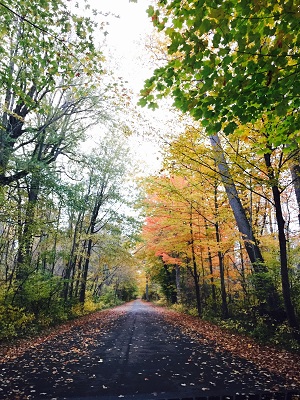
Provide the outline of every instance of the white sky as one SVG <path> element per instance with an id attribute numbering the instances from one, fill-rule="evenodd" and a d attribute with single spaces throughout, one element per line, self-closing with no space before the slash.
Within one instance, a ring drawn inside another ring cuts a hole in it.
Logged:
<path id="1" fill-rule="evenodd" d="M 107 59 L 110 68 L 116 75 L 121 77 L 128 82 L 127 87 L 133 92 L 132 99 L 133 106 L 137 106 L 139 92 L 144 87 L 144 81 L 152 76 L 152 72 L 157 66 L 153 65 L 150 55 L 145 48 L 145 44 L 147 37 L 153 30 L 152 22 L 146 11 L 152 0 L 137 0 L 137 4 L 127 0 L 87 0 L 91 7 L 96 9 L 104 14 L 110 12 L 120 17 L 118 19 L 112 15 L 106 17 L 100 16 L 99 21 L 107 20 L 109 24 L 106 29 L 108 33 L 105 39 L 106 48 L 100 47 Z M 167 101 L 161 102 L 160 108 L 154 111 L 144 108 L 138 107 L 140 125 L 138 127 L 139 133 L 149 132 L 148 138 L 145 136 L 131 137 L 130 141 L 136 157 L 141 168 L 148 174 L 155 173 L 161 168 L 161 155 L 160 151 L 162 146 L 158 137 L 162 137 L 166 133 L 181 130 L 178 118 L 175 113 L 169 111 L 169 106 Z M 99 32 L 99 41 L 103 43 L 103 34 Z"/>
<path id="2" fill-rule="evenodd" d="M 151 75 L 151 71 L 150 66 L 146 67 L 147 63 L 143 63 L 143 58 L 147 57 L 144 50 L 144 43 L 146 35 L 152 32 L 152 24 L 146 12 L 149 5 L 149 0 L 140 0 L 136 3 L 132 3 L 127 0 L 97 0 L 97 7 L 103 11 L 111 11 L 120 16 L 120 18 L 110 18 L 110 24 L 107 29 L 109 33 L 106 38 L 111 53 L 114 57 L 123 76 L 129 81 L 129 85 L 137 92 L 142 88 L 144 80 Z"/>
<path id="3" fill-rule="evenodd" d="M 107 21 L 109 24 L 106 29 L 108 33 L 105 39 L 105 49 L 101 45 L 101 50 L 103 51 L 114 70 L 128 82 L 129 87 L 137 93 L 142 89 L 144 80 L 151 76 L 151 70 L 149 58 L 145 53 L 145 49 L 144 45 L 146 36 L 152 32 L 152 23 L 146 12 L 151 0 L 138 0 L 137 3 L 133 3 L 128 0 L 87 0 L 92 9 L 96 9 L 104 14 L 111 13 L 108 17 L 100 16 L 95 18 L 101 21 Z M 103 33 L 99 33 L 99 42 L 103 43 Z"/>
<path id="4" fill-rule="evenodd" d="M 151 72 L 156 67 L 151 65 L 150 57 L 145 50 L 145 40 L 147 35 L 151 33 L 152 29 L 152 23 L 146 12 L 151 0 L 138 0 L 137 3 L 133 3 L 128 0 L 88 0 L 92 10 L 94 8 L 104 13 L 110 12 L 120 17 L 117 18 L 112 15 L 106 18 L 100 17 L 100 20 L 107 20 L 109 24 L 106 29 L 108 33 L 105 39 L 106 49 L 103 50 L 110 67 L 116 75 L 121 77 L 128 82 L 127 86 L 133 93 L 132 100 L 136 104 L 138 100 L 138 93 L 143 87 L 144 80 L 152 76 Z M 150 173 L 154 172 L 160 168 L 160 164 L 159 145 L 153 141 L 140 137 L 133 137 L 131 140 L 134 151 L 142 167 Z M 162 112 L 158 111 L 154 112 L 145 108 L 140 108 L 141 120 L 141 125 L 145 126 L 144 120 L 153 121 L 154 126 L 150 129 L 157 131 L 166 123 L 159 124 L 158 121 L 162 116 Z M 103 37 L 101 33 L 99 39 L 102 43 Z"/>

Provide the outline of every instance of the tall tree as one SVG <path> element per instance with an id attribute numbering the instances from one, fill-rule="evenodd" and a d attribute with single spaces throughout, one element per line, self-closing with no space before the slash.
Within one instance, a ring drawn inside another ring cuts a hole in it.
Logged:
<path id="1" fill-rule="evenodd" d="M 234 214 L 236 222 L 243 238 L 247 252 L 252 263 L 254 270 L 258 272 L 266 272 L 267 268 L 264 264 L 263 258 L 256 239 L 254 236 L 253 230 L 240 199 L 236 186 L 230 172 L 218 135 L 216 134 L 210 136 L 210 139 L 215 156 L 216 163 L 227 194 L 228 199 Z"/>
<path id="2" fill-rule="evenodd" d="M 16 145 L 22 148 L 22 155 L 19 155 L 16 165 L 30 167 L 24 169 L 25 175 L 23 179 L 19 178 L 18 180 L 25 183 L 27 187 L 28 198 L 26 204 L 26 210 L 24 219 L 20 221 L 20 229 L 18 241 L 18 250 L 16 271 L 18 280 L 24 283 L 31 269 L 31 250 L 35 234 L 36 214 L 36 209 L 40 191 L 47 183 L 47 175 L 53 174 L 52 170 L 57 164 L 58 159 L 64 157 L 72 157 L 77 153 L 78 145 L 87 129 L 92 124 L 99 120 L 99 115 L 96 115 L 94 107 L 100 107 L 98 96 L 94 96 L 79 98 L 73 101 L 69 101 L 67 106 L 64 106 L 66 98 L 59 90 L 52 96 L 45 96 L 44 101 L 46 105 L 46 100 L 50 102 L 45 110 L 44 115 L 40 115 L 36 116 L 38 125 L 43 127 L 42 131 L 32 136 L 26 135 L 27 141 L 16 142 Z"/>
<path id="3" fill-rule="evenodd" d="M 3 103 L 0 134 L 0 185 L 6 185 L 28 174 L 33 166 L 32 162 L 25 164 L 20 156 L 21 151 L 26 144 L 35 142 L 49 126 L 78 106 L 81 98 L 86 97 L 102 74 L 102 54 L 95 47 L 94 33 L 96 25 L 89 17 L 81 17 L 69 11 L 67 4 L 61 0 L 53 0 L 49 2 L 35 2 L 26 1 L 20 2 L 13 0 L 8 6 L 2 2 L 0 6 L 2 23 L 1 38 L 1 61 L 0 65 L 1 83 L 0 95 Z M 39 115 L 49 114 L 47 110 L 54 105 L 55 111 L 46 120 L 32 119 L 32 113 Z M 57 94 L 50 104 L 44 99 L 56 91 Z"/>
<path id="4" fill-rule="evenodd" d="M 280 307 L 277 291 L 267 274 L 268 268 L 264 261 L 256 236 L 258 232 L 253 228 L 252 217 L 247 208 L 249 204 L 242 202 L 240 192 L 242 195 L 245 188 L 244 178 L 239 178 L 236 170 L 242 167 L 245 162 L 241 163 L 241 159 L 236 160 L 239 149 L 232 148 L 233 155 L 227 154 L 222 146 L 218 135 L 211 135 L 210 140 L 213 145 L 213 150 L 211 154 L 207 154 L 207 148 L 201 142 L 206 142 L 205 134 L 190 126 L 183 135 L 173 141 L 168 147 L 170 161 L 169 162 L 170 166 L 178 165 L 184 174 L 189 174 L 191 170 L 196 172 L 200 183 L 203 178 L 201 175 L 208 176 L 207 182 L 215 181 L 223 183 L 227 195 L 228 201 L 232 209 L 239 230 L 253 268 L 258 297 L 262 303 L 262 308 L 265 308 L 264 304 L 266 301 L 268 306 L 266 312 L 276 315 Z M 218 219 L 215 215 L 214 221 L 210 220 L 209 223 L 214 225 L 218 237 Z M 251 168 L 251 161 L 243 168 Z M 220 257 L 220 268 L 222 268 L 222 257 Z M 238 182 L 239 192 L 234 178 Z M 257 179 L 261 185 L 261 177 Z M 223 297 L 225 302 L 224 289 L 223 291 Z M 201 188 L 199 183 L 196 188 Z M 236 161 L 237 167 L 234 167 Z M 229 161 L 231 165 L 229 169 Z M 242 168 L 241 172 L 245 172 Z M 224 302 L 224 310 L 226 309 Z M 233 179 L 233 172 L 235 175 Z"/>
<path id="5" fill-rule="evenodd" d="M 113 227 L 117 219 L 121 224 L 122 213 L 117 210 L 123 208 L 126 202 L 124 187 L 125 185 L 125 176 L 130 165 L 129 152 L 122 137 L 116 137 L 115 132 L 107 135 L 101 141 L 98 149 L 85 160 L 86 170 L 88 178 L 87 191 L 84 195 L 86 202 L 85 220 L 83 225 L 84 233 L 81 254 L 79 299 L 82 304 L 85 300 L 87 279 L 92 252 L 97 240 L 97 235 L 103 230 L 109 230 L 109 226 Z"/>

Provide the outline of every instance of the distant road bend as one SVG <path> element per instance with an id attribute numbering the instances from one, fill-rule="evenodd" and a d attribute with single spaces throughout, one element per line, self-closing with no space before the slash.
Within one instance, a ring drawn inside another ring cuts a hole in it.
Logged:
<path id="1" fill-rule="evenodd" d="M 252 362 L 233 356 L 228 352 L 217 351 L 214 346 L 204 341 L 197 340 L 181 330 L 179 325 L 167 322 L 162 309 L 141 301 L 137 300 L 123 306 L 97 313 L 44 338 L 15 354 L 11 352 L 3 358 L 0 370 L 0 399 L 103 399 L 159 399 L 206 398 L 219 395 L 221 399 L 235 399 L 237 394 L 251 394 L 257 398 L 268 399 L 267 394 L 276 392 L 287 393 L 287 384 L 283 376 L 277 376 L 266 370 L 259 370 Z"/>

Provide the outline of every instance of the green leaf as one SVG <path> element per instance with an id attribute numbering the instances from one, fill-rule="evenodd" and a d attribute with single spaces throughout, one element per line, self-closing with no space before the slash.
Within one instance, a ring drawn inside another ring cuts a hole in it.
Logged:
<path id="1" fill-rule="evenodd" d="M 224 129 L 224 133 L 227 135 L 228 135 L 234 132 L 238 126 L 234 121 L 230 122 Z"/>
<path id="2" fill-rule="evenodd" d="M 157 109 L 158 108 L 158 104 L 155 102 L 151 102 L 148 104 L 148 108 L 152 109 L 153 110 Z"/>
<path id="3" fill-rule="evenodd" d="M 183 25 L 183 23 L 181 19 L 174 19 L 173 22 L 174 28 L 177 29 L 181 29 Z"/>
<path id="4" fill-rule="evenodd" d="M 213 39 L 213 46 L 216 48 L 218 48 L 220 44 L 221 40 L 221 34 L 217 32 L 217 33 L 214 34 Z"/>
<path id="5" fill-rule="evenodd" d="M 230 0 L 207 2 L 203 0 L 187 0 L 185 4 L 179 0 L 162 0 L 157 6 L 162 15 L 168 18 L 166 32 L 170 41 L 168 53 L 172 55 L 180 51 L 180 58 L 170 57 L 161 76 L 162 82 L 172 90 L 176 105 L 183 111 L 188 110 L 197 119 L 203 118 L 201 108 L 206 109 L 204 104 L 195 111 L 195 105 L 208 95 L 212 94 L 212 110 L 204 111 L 204 115 L 213 121 L 212 125 L 225 122 L 225 132 L 228 136 L 235 130 L 238 123 L 254 123 L 263 115 L 270 119 L 272 113 L 277 117 L 284 117 L 300 107 L 298 73 L 298 65 L 300 38 L 295 22 L 296 8 L 289 6 L 281 7 L 278 2 L 269 1 L 267 7 L 260 7 L 255 3 L 246 0 L 236 1 Z M 289 124 L 292 133 L 296 128 L 296 124 L 283 119 L 278 125 Z M 184 90 L 185 96 L 181 98 L 180 90 L 176 92 L 177 88 Z M 282 101 L 285 95 L 289 102 Z M 162 94 L 161 85 L 157 90 Z M 279 137 L 280 126 L 276 131 Z M 284 130 L 289 130 L 285 125 Z"/>
<path id="6" fill-rule="evenodd" d="M 188 19 L 186 22 L 186 23 L 189 29 L 190 28 L 193 26 L 194 22 L 192 19 Z"/>
<path id="7" fill-rule="evenodd" d="M 149 17 L 152 17 L 154 15 L 155 11 L 153 6 L 149 6 L 147 10 L 146 11 Z"/>

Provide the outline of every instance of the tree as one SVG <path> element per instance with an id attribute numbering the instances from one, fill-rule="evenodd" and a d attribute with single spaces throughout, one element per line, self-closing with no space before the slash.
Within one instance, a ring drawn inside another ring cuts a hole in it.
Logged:
<path id="1" fill-rule="evenodd" d="M 81 243 L 79 248 L 80 254 L 77 266 L 79 273 L 77 284 L 79 284 L 79 301 L 83 304 L 85 300 L 86 288 L 88 274 L 93 248 L 99 246 L 98 241 L 103 230 L 107 232 L 117 229 L 115 224 L 120 223 L 123 217 L 118 210 L 122 208 L 126 202 L 125 195 L 123 188 L 124 183 L 124 179 L 130 165 L 128 149 L 121 137 L 116 137 L 115 132 L 107 135 L 102 139 L 98 149 L 85 160 L 86 176 L 87 174 L 85 191 L 82 195 L 82 208 L 79 212 L 75 229 L 77 230 L 78 224 L 82 225 L 79 232 L 74 232 L 74 236 L 71 254 L 74 254 L 74 244 L 79 240 L 74 238 L 79 234 Z M 65 277 L 68 282 L 74 264 L 73 255 L 68 263 L 65 273 Z"/>
<path id="2" fill-rule="evenodd" d="M 178 194 L 183 187 L 186 186 L 186 182 L 180 177 L 173 176 L 171 179 L 167 177 L 153 177 L 147 184 L 147 189 L 148 198 L 144 205 L 147 215 L 152 215 L 146 218 L 146 223 L 143 229 L 143 237 L 147 251 L 151 253 L 158 259 L 155 265 L 160 267 L 158 273 L 154 274 L 162 285 L 167 300 L 171 303 L 179 303 L 181 300 L 181 290 L 180 277 L 182 269 L 186 267 L 191 273 L 196 270 L 195 279 L 195 284 L 199 285 L 199 276 L 197 270 L 196 260 L 194 259 L 192 265 L 193 240 L 191 239 L 190 226 L 190 219 L 188 211 L 189 203 L 182 198 Z M 156 191 L 156 195 L 151 195 L 152 191 Z M 200 296 L 197 300 L 200 306 Z"/>
<path id="3" fill-rule="evenodd" d="M 91 89 L 102 75 L 102 53 L 95 48 L 94 32 L 96 24 L 89 18 L 70 13 L 64 1 L 58 0 L 47 2 L 12 1 L 9 7 L 0 3 L 2 24 L 1 37 L 2 41 L 0 70 L 1 80 L 1 89 L 0 94 L 3 104 L 0 134 L 0 185 L 6 185 L 27 175 L 34 167 L 34 159 L 24 160 L 21 155 L 23 148 L 33 146 L 32 157 L 36 156 L 38 149 L 37 143 L 44 134 L 45 130 L 49 131 L 49 127 L 81 107 L 82 100 L 91 94 Z M 34 113 L 38 118 L 31 118 Z M 47 114 L 47 118 L 41 117 Z"/>
<path id="4" fill-rule="evenodd" d="M 215 208 L 215 216 L 210 216 L 206 213 L 206 222 L 209 226 L 213 225 L 216 233 L 217 242 L 219 236 L 218 199 L 220 190 L 219 186 L 222 182 L 238 228 L 240 233 L 240 237 L 243 242 L 254 271 L 256 278 L 257 295 L 261 302 L 264 309 L 266 300 L 268 305 L 266 312 L 276 315 L 279 308 L 279 300 L 273 283 L 267 277 L 268 268 L 264 261 L 256 236 L 259 233 L 253 228 L 252 217 L 248 210 L 248 202 L 242 201 L 243 193 L 247 187 L 244 181 L 244 177 L 238 175 L 238 170 L 243 173 L 240 168 L 251 168 L 251 162 L 245 164 L 239 149 L 242 145 L 238 145 L 237 149 L 232 145 L 228 144 L 227 148 L 223 147 L 218 135 L 213 135 L 209 137 L 214 149 L 211 153 L 207 153 L 207 139 L 203 130 L 190 126 L 186 130 L 180 137 L 174 139 L 169 145 L 167 151 L 168 166 L 174 171 L 179 172 L 185 176 L 189 176 L 194 173 L 193 181 L 194 192 L 202 191 L 202 186 L 207 187 L 207 185 L 211 186 L 212 197 L 210 207 Z M 223 276 L 222 269 L 223 257 L 221 251 L 218 255 L 220 267 L 221 276 Z M 224 303 L 223 305 L 224 315 L 226 314 L 225 295 L 224 284 L 223 285 L 223 295 Z M 199 208 L 203 216 L 203 200 Z M 227 151 L 232 147 L 232 156 Z M 203 196 L 207 199 L 208 191 Z M 258 179 L 260 186 L 262 179 Z M 225 207 L 224 201 L 221 208 Z M 249 151 L 249 145 L 246 150 Z"/>
<path id="5" fill-rule="evenodd" d="M 0 319 L 1 337 L 17 334 L 30 322 L 43 326 L 62 320 L 83 311 L 85 307 L 72 308 L 79 298 L 84 303 L 87 294 L 91 296 L 93 288 L 91 283 L 99 263 L 99 254 L 115 272 L 111 283 L 116 299 L 134 296 L 135 287 L 133 273 L 130 282 L 126 281 L 125 274 L 131 267 L 131 256 L 129 251 L 136 235 L 136 221 L 127 215 L 135 196 L 135 190 L 126 196 L 128 173 L 131 163 L 127 160 L 128 152 L 125 148 L 124 123 L 120 116 L 120 110 L 127 107 L 128 95 L 122 84 L 111 83 L 111 75 L 104 70 L 104 58 L 96 43 L 106 23 L 97 24 L 89 15 L 100 16 L 96 10 L 90 10 L 86 0 L 82 4 L 84 10 L 76 10 L 78 3 L 72 8 L 66 0 L 36 1 L 31 2 L 12 0 L 8 6 L 5 2 L 0 2 L 1 17 L 0 76 L 1 82 L 0 97 L 2 101 L 0 138 L 0 309 L 5 311 Z M 82 145 L 91 127 L 107 139 L 97 144 L 92 155 L 85 154 Z M 92 301 L 90 297 L 84 305 L 88 308 Z M 6 317 L 13 304 L 11 319 Z"/>
<path id="6" fill-rule="evenodd" d="M 237 233 L 229 223 L 230 219 L 227 204 L 225 207 L 222 191 L 217 191 L 219 184 L 218 175 L 191 158 L 194 150 L 195 152 L 197 145 L 191 149 L 189 154 L 181 137 L 168 145 L 168 152 L 164 161 L 164 176 L 154 177 L 145 185 L 148 196 L 145 206 L 145 210 L 147 217 L 142 236 L 145 243 L 146 252 L 160 257 L 161 262 L 154 263 L 151 275 L 157 277 L 167 295 L 167 287 L 174 288 L 180 293 L 182 304 L 188 304 L 187 296 L 192 297 L 186 293 L 185 284 L 192 290 L 196 308 L 199 316 L 211 312 L 216 313 L 216 309 L 208 311 L 207 300 L 211 295 L 212 299 L 211 304 L 215 306 L 217 301 L 216 292 L 220 293 L 222 317 L 227 318 L 229 314 L 228 305 L 227 289 L 230 285 L 228 278 L 233 276 L 231 270 L 225 277 L 225 266 L 229 271 L 226 256 L 229 250 L 233 252 L 234 243 L 238 238 Z M 182 283 L 178 290 L 177 279 L 175 284 L 175 272 L 176 274 L 179 266 Z M 192 286 L 187 281 L 187 271 L 192 279 Z M 173 277 L 165 271 L 168 266 L 169 272 L 173 272 Z M 194 153 L 202 159 L 207 156 Z M 224 206 L 219 210 L 219 202 Z M 157 269 L 161 264 L 165 269 Z"/>
<path id="7" fill-rule="evenodd" d="M 284 215 L 282 203 L 282 193 L 285 189 L 282 183 L 283 180 L 281 176 L 285 171 L 286 166 L 291 159 L 293 159 L 295 152 L 291 153 L 290 151 L 286 152 L 285 146 L 275 146 L 269 144 L 269 139 L 275 128 L 272 121 L 270 122 L 265 118 L 260 125 L 261 125 L 261 132 L 260 145 L 265 142 L 265 150 L 262 152 L 265 165 L 265 169 L 264 173 L 266 177 L 266 184 L 271 188 L 272 196 L 269 202 L 272 202 L 275 212 L 277 225 L 280 262 L 281 281 L 282 285 L 282 291 L 286 313 L 289 324 L 294 330 L 294 334 L 298 341 L 300 338 L 298 333 L 299 329 L 299 324 L 297 320 L 295 309 L 291 297 L 290 283 L 289 276 L 288 254 Z M 298 151 L 296 151 L 297 156 Z"/>
<path id="8" fill-rule="evenodd" d="M 291 296 L 290 290 L 288 266 L 288 251 L 286 237 L 288 232 L 283 223 L 284 213 L 282 201 L 283 194 L 288 188 L 288 167 L 291 154 L 284 152 L 279 146 L 276 150 L 270 148 L 261 155 L 256 154 L 256 146 L 262 146 L 256 141 L 258 132 L 241 127 L 241 131 L 230 137 L 230 142 L 227 138 L 227 147 L 222 148 L 222 162 L 226 163 L 226 169 L 221 165 L 221 178 L 224 183 L 224 177 L 228 178 L 228 166 L 225 155 L 231 165 L 231 172 L 234 176 L 245 205 L 244 211 L 248 214 L 247 218 L 250 222 L 249 231 L 255 230 L 260 242 L 264 244 L 264 239 L 256 227 L 265 225 L 265 215 L 262 220 L 263 224 L 258 223 L 260 217 L 258 213 L 253 214 L 253 200 L 255 195 L 264 200 L 274 207 L 278 228 L 278 243 L 280 259 L 280 267 L 283 297 L 285 302 L 285 307 L 290 326 L 297 332 L 297 321 Z M 256 288 L 256 294 L 262 302 L 266 297 L 270 306 L 268 312 L 278 321 L 282 319 L 280 303 L 276 293 L 277 288 L 270 272 L 272 268 L 269 260 L 262 265 L 263 271 L 259 265 L 253 265 L 255 273 L 253 277 Z M 207 156 L 201 153 L 195 142 L 184 141 L 180 138 L 174 141 L 179 156 L 173 151 L 170 164 L 175 162 L 190 170 L 196 170 L 196 165 L 208 165 Z M 250 200 L 245 199 L 245 191 L 250 191 Z M 190 129 L 186 137 L 192 137 Z M 274 236 L 274 229 L 271 225 L 271 232 Z M 233 196 L 228 196 L 230 202 Z M 240 140 L 245 137 L 245 142 Z M 250 247 L 252 241 L 248 241 Z M 226 143 L 226 136 L 223 141 Z M 199 142 L 199 137 L 195 138 Z M 169 147 L 169 152 L 173 147 Z"/>
<path id="9" fill-rule="evenodd" d="M 24 219 L 22 217 L 19 225 L 18 250 L 16 272 L 16 276 L 20 283 L 19 288 L 21 288 L 26 279 L 36 266 L 30 266 L 32 256 L 31 252 L 36 229 L 35 226 L 38 226 L 36 215 L 36 210 L 40 193 L 47 185 L 47 175 L 53 175 L 53 169 L 58 165 L 58 159 L 65 157 L 73 157 L 77 152 L 78 146 L 89 126 L 99 120 L 103 113 L 96 114 L 96 109 L 101 107 L 101 96 L 93 96 L 81 97 L 73 101 L 68 101 L 68 106 L 64 106 L 66 99 L 66 95 L 59 90 L 51 96 L 46 95 L 44 101 L 49 103 L 43 114 L 36 117 L 38 126 L 43 126 L 43 130 L 35 136 L 26 135 L 27 141 L 16 142 L 16 146 L 22 147 L 22 154 L 18 155 L 16 163 L 16 169 L 26 166 L 31 166 L 23 170 L 25 176 L 21 179 L 19 174 L 18 184 L 27 186 L 28 197 Z"/>
<path id="10" fill-rule="evenodd" d="M 215 134 L 209 137 L 212 145 L 215 160 L 223 183 L 227 194 L 228 199 L 234 214 L 237 225 L 245 243 L 246 249 L 255 271 L 260 272 L 266 272 L 266 267 L 258 245 L 244 208 L 242 204 L 237 190 L 229 169 L 221 144 L 220 140 L 217 134 Z"/>

